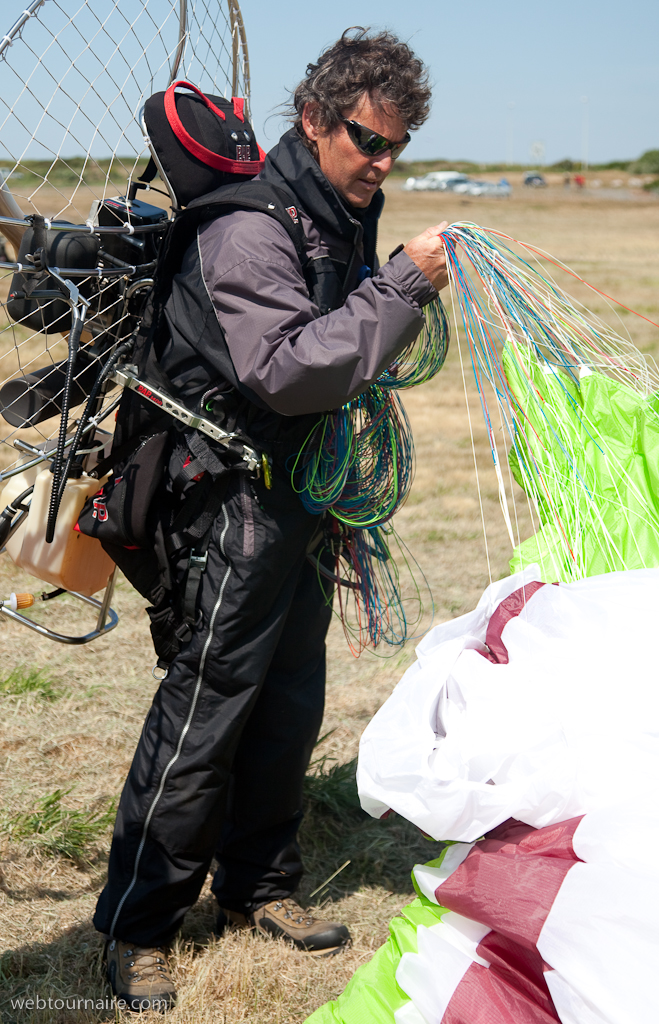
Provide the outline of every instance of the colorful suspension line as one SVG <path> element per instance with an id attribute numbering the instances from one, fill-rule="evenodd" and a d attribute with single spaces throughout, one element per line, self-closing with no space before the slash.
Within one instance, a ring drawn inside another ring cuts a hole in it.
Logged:
<path id="1" fill-rule="evenodd" d="M 408 495 L 414 472 L 414 447 L 410 425 L 397 392 L 431 380 L 443 366 L 449 346 L 448 319 L 439 298 L 424 308 L 426 323 L 419 337 L 359 397 L 325 416 L 319 425 L 312 431 L 292 467 L 292 482 L 307 510 L 314 514 L 329 513 L 333 525 L 326 541 L 327 549 L 333 551 L 334 567 L 330 575 L 337 582 L 339 611 L 353 653 L 359 654 L 367 644 L 402 645 L 422 613 L 420 591 L 412 572 L 412 559 L 389 523 Z M 411 621 L 404 608 L 398 568 L 391 550 L 392 544 L 402 556 L 418 609 Z"/>
<path id="2" fill-rule="evenodd" d="M 320 584 L 327 592 L 329 580 L 335 584 L 339 617 L 352 653 L 357 656 L 368 646 L 376 647 L 383 642 L 390 646 L 400 646 L 410 638 L 410 634 L 420 621 L 424 610 L 421 587 L 417 581 L 419 575 L 433 605 L 427 580 L 418 564 L 391 524 L 365 529 L 353 529 L 332 518 L 328 522 L 323 546 L 311 559 L 317 568 Z"/>
<path id="3" fill-rule="evenodd" d="M 426 324 L 418 339 L 403 351 L 379 379 L 356 398 L 339 409 L 328 413 L 309 436 L 292 468 L 292 482 L 307 510 L 317 515 L 327 510 L 342 523 L 357 528 L 369 528 L 389 521 L 407 497 L 412 482 L 414 467 L 414 451 L 412 435 L 404 408 L 396 392 L 428 381 L 438 373 L 445 361 L 449 342 L 448 321 L 441 300 L 437 299 L 425 308 Z"/>
<path id="4" fill-rule="evenodd" d="M 411 431 L 403 405 L 396 394 L 381 387 L 379 383 L 371 386 L 357 398 L 336 412 L 327 415 L 309 438 L 306 446 L 312 450 L 305 460 L 305 450 L 296 459 L 295 468 L 304 460 L 300 497 L 307 510 L 314 514 L 329 511 L 336 519 L 349 526 L 367 528 L 386 522 L 391 518 L 406 496 L 411 485 L 414 463 L 414 452 Z"/>
<path id="5" fill-rule="evenodd" d="M 512 570 L 536 561 L 547 580 L 573 580 L 594 573 L 659 564 L 659 502 L 655 485 L 650 483 L 659 439 L 659 374 L 630 340 L 620 337 L 613 329 L 556 285 L 547 268 L 552 264 L 583 282 L 579 276 L 549 255 L 501 233 L 462 222 L 443 231 L 456 319 L 461 320 L 490 442 L 502 509 L 514 551 Z M 536 535 L 522 542 L 514 537 L 508 499 L 514 503 L 513 478 L 521 485 L 540 524 Z M 496 411 L 510 448 L 508 488 L 501 470 L 493 415 Z M 492 410 L 487 400 L 490 390 L 494 398 Z M 509 242 L 522 249 L 522 254 L 505 243 Z"/>

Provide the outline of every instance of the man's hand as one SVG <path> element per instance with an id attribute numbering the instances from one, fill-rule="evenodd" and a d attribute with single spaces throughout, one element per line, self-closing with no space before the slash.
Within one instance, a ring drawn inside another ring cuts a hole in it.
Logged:
<path id="1" fill-rule="evenodd" d="M 404 250 L 435 287 L 438 292 L 448 284 L 448 275 L 444 245 L 439 234 L 448 226 L 448 222 L 443 222 L 438 225 L 428 228 L 405 245 Z"/>

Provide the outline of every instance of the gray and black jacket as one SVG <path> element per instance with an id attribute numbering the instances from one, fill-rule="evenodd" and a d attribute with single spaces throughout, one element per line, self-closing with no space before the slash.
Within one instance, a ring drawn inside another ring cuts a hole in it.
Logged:
<path id="1" fill-rule="evenodd" d="M 307 239 L 307 255 L 316 287 L 311 288 L 288 232 L 271 216 L 252 210 L 237 210 L 202 224 L 184 257 L 165 310 L 170 337 L 158 361 L 188 404 L 224 376 L 233 377 L 242 393 L 257 408 L 290 418 L 332 410 L 363 392 L 417 335 L 424 324 L 422 307 L 436 297 L 436 291 L 414 262 L 402 251 L 378 270 L 375 252 L 377 221 L 385 198 L 379 190 L 366 212 L 346 207 L 293 128 L 268 155 L 261 179 L 290 191 Z M 226 374 L 227 350 L 234 372 Z"/>

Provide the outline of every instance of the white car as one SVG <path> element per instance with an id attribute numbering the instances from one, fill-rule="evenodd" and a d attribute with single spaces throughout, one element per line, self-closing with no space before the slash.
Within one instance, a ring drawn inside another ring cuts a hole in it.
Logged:
<path id="1" fill-rule="evenodd" d="M 452 190 L 456 185 L 468 182 L 469 178 L 465 175 L 459 172 L 453 171 L 440 171 L 438 172 L 430 172 L 421 177 L 409 177 L 403 185 L 402 188 L 407 191 L 418 190 L 422 191 L 429 190 Z"/>
<path id="2" fill-rule="evenodd" d="M 508 181 L 503 177 L 498 183 L 485 181 L 480 181 L 468 179 L 466 182 L 459 182 L 451 189 L 458 194 L 464 194 L 472 196 L 494 196 L 502 198 L 507 198 L 511 195 L 512 189 Z"/>

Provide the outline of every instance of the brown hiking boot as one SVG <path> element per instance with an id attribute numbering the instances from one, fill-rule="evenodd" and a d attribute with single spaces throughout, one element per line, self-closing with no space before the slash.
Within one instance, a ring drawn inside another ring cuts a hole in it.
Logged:
<path id="1" fill-rule="evenodd" d="M 176 1000 L 176 991 L 164 950 L 160 947 L 143 947 L 113 939 L 106 944 L 107 977 L 120 1008 L 126 1008 L 134 1012 L 140 1012 L 152 1009 L 164 1013 L 173 1006 Z"/>
<path id="2" fill-rule="evenodd" d="M 238 927 L 250 927 L 267 936 L 284 938 L 298 949 L 318 957 L 333 955 L 347 946 L 351 940 L 350 934 L 346 926 L 338 923 L 318 920 L 302 909 L 291 897 L 284 899 L 271 901 L 250 914 L 244 914 L 221 908 L 217 920 L 217 931 L 220 935 L 229 924 Z"/>

